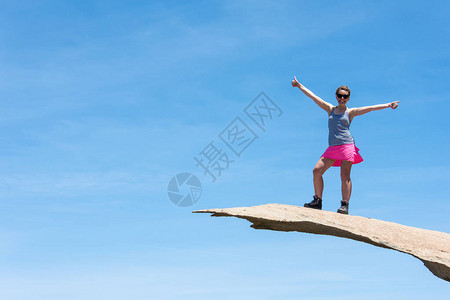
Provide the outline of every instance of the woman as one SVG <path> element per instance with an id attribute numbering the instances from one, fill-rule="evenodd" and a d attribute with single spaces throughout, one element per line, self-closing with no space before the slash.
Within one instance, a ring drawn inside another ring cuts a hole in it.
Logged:
<path id="1" fill-rule="evenodd" d="M 329 146 L 320 158 L 313 170 L 313 179 L 315 194 L 312 201 L 304 204 L 304 207 L 318 209 L 322 209 L 322 197 L 324 185 L 322 175 L 332 166 L 341 166 L 342 195 L 341 206 L 336 212 L 343 214 L 348 214 L 348 209 L 352 186 L 350 177 L 350 173 L 352 165 L 363 161 L 358 149 L 355 145 L 354 140 L 350 133 L 349 128 L 352 121 L 355 116 L 359 116 L 371 111 L 388 108 L 397 109 L 399 101 L 395 101 L 390 103 L 349 109 L 346 105 L 350 97 L 350 89 L 346 86 L 340 86 L 336 91 L 336 99 L 339 105 L 335 106 L 324 101 L 298 82 L 295 76 L 291 86 L 297 87 L 307 96 L 313 100 L 317 105 L 328 113 L 329 141 Z"/>

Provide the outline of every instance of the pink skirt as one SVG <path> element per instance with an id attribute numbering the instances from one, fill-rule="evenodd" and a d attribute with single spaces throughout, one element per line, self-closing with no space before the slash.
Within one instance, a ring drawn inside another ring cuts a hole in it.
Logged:
<path id="1" fill-rule="evenodd" d="M 325 152 L 323 153 L 321 157 L 332 159 L 337 161 L 331 166 L 341 166 L 341 161 L 350 161 L 354 164 L 357 164 L 363 161 L 363 159 L 359 153 L 359 149 L 353 144 L 345 144 L 343 145 L 331 146 L 327 148 Z"/>

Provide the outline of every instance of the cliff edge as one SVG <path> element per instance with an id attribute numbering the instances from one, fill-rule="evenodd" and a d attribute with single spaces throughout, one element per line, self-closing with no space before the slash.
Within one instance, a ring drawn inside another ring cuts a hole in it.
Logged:
<path id="1" fill-rule="evenodd" d="M 328 235 L 356 240 L 380 247 L 396 250 L 413 256 L 421 260 L 430 271 L 436 276 L 450 282 L 450 234 L 436 231 L 422 229 L 385 221 L 358 216 L 337 214 L 337 213 L 306 208 L 292 205 L 274 204 L 267 204 L 258 206 L 248 207 L 222 208 L 197 210 L 192 213 L 210 213 L 214 216 L 230 216 L 245 219 L 252 223 L 251 227 L 257 229 L 265 229 L 281 231 L 294 231 L 317 234 Z"/>

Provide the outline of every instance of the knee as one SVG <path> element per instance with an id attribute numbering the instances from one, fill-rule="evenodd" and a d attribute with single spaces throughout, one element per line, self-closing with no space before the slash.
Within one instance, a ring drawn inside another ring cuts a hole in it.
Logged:
<path id="1" fill-rule="evenodd" d="M 346 174 L 341 174 L 341 180 L 344 181 L 351 181 L 350 174 L 348 174 L 344 173 Z"/>
<path id="2" fill-rule="evenodd" d="M 320 168 L 314 167 L 313 170 L 313 175 L 316 176 L 322 176 L 323 174 L 324 173 L 322 168 Z"/>

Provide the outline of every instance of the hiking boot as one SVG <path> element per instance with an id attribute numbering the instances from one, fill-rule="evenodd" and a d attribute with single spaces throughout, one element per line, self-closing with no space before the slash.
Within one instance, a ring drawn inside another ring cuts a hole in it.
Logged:
<path id="1" fill-rule="evenodd" d="M 310 208 L 317 209 L 321 210 L 322 208 L 322 199 L 316 195 L 315 196 L 314 194 L 313 199 L 311 202 L 307 203 L 304 204 L 304 207 Z"/>
<path id="2" fill-rule="evenodd" d="M 341 206 L 337 211 L 337 213 L 346 214 L 348 214 L 349 204 L 349 202 L 347 201 L 341 201 Z"/>

